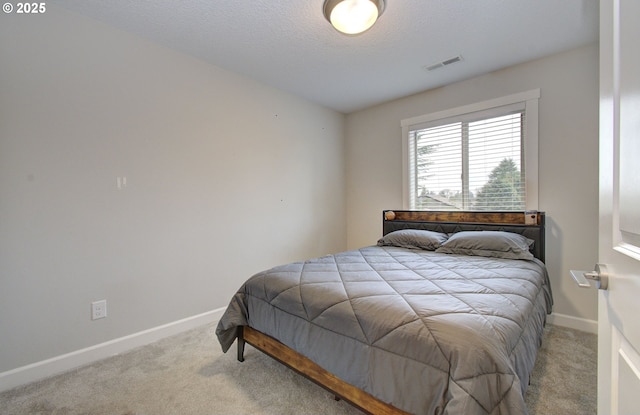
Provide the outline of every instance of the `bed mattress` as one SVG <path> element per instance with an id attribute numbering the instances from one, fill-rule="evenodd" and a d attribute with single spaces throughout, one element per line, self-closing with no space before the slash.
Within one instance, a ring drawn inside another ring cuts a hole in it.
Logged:
<path id="1" fill-rule="evenodd" d="M 541 341 L 546 316 L 551 310 L 552 300 L 545 265 L 537 260 L 504 259 L 467 255 L 455 255 L 389 246 L 372 246 L 281 266 L 254 275 L 237 292 L 219 323 L 216 333 L 224 352 L 229 349 L 236 337 L 237 327 L 247 325 L 272 337 L 305 356 L 343 380 L 400 409 L 413 414 L 527 414 L 523 398 Z"/>

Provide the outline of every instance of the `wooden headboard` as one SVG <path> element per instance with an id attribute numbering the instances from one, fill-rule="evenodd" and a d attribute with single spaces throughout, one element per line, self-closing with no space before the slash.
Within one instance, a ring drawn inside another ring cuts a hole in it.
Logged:
<path id="1" fill-rule="evenodd" d="M 451 234 L 462 231 L 476 231 L 487 230 L 512 232 L 520 234 L 534 241 L 531 251 L 534 256 L 544 262 L 545 258 L 545 212 L 526 212 L 522 211 L 504 212 L 489 212 L 485 211 L 471 212 L 441 211 L 427 211 L 383 210 L 383 235 L 402 229 L 421 229 Z"/>

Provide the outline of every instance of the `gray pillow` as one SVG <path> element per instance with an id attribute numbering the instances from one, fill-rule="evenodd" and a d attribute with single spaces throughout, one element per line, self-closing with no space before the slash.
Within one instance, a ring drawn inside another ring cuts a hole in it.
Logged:
<path id="1" fill-rule="evenodd" d="M 447 240 L 448 236 L 447 234 L 432 231 L 412 229 L 404 229 L 389 233 L 378 240 L 377 246 L 393 246 L 414 249 L 420 249 L 433 251 L 438 248 L 441 244 Z"/>
<path id="2" fill-rule="evenodd" d="M 512 259 L 521 259 L 532 260 L 534 257 L 529 250 L 535 241 L 533 241 L 519 234 L 509 232 L 497 231 L 463 231 L 451 235 L 446 242 L 436 249 L 436 252 L 450 254 L 472 255 L 479 256 Z"/>

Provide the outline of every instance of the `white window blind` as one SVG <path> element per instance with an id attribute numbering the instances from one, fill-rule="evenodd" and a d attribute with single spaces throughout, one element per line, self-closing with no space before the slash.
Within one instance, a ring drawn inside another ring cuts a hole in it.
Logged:
<path id="1" fill-rule="evenodd" d="M 527 117 L 527 107 L 525 101 L 466 113 L 462 113 L 412 124 L 403 121 L 407 139 L 408 190 L 409 208 L 419 210 L 480 210 L 503 211 L 532 209 L 532 203 L 527 201 L 527 149 L 525 137 Z M 534 170 L 537 183 L 537 166 Z M 537 164 L 537 150 L 534 158 Z"/>

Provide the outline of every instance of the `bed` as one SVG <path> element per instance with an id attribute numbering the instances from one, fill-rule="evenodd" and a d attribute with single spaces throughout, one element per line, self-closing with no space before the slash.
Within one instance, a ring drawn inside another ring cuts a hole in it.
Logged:
<path id="1" fill-rule="evenodd" d="M 365 412 L 373 414 L 527 414 L 524 397 L 542 338 L 544 325 L 553 302 L 545 264 L 544 212 L 447 212 L 383 211 L 383 235 L 376 245 L 276 267 L 259 273 L 247 280 L 233 297 L 215 332 L 225 353 L 237 339 L 239 361 L 243 361 L 244 343 L 249 343 L 329 390 L 339 399 L 345 399 Z"/>

